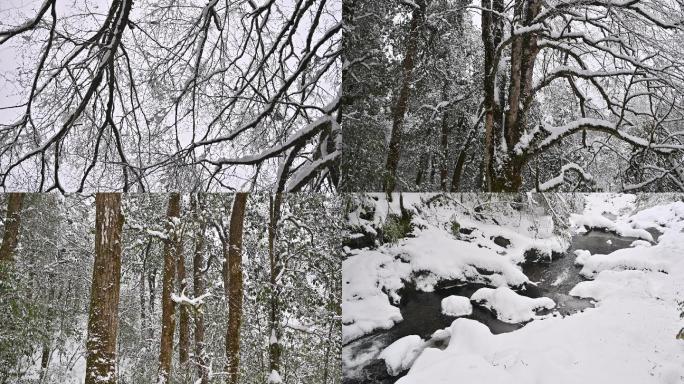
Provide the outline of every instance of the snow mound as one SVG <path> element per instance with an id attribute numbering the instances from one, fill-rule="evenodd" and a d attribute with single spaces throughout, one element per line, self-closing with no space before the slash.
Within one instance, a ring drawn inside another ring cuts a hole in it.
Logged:
<path id="1" fill-rule="evenodd" d="M 576 264 L 584 266 L 580 272 L 580 274 L 588 278 L 592 278 L 602 271 L 611 270 L 641 270 L 667 273 L 669 269 L 669 265 L 664 261 L 659 259 L 658 255 L 648 252 L 641 246 L 636 248 L 626 248 L 617 250 L 607 255 L 599 254 L 587 255 L 588 252 L 576 258 Z"/>
<path id="2" fill-rule="evenodd" d="M 570 291 L 570 295 L 579 297 L 603 300 L 613 296 L 618 296 L 628 294 L 632 297 L 652 298 L 654 295 L 654 288 L 651 281 L 648 279 L 647 272 L 637 270 L 625 271 L 613 271 L 607 270 L 599 273 L 596 280 L 586 281 L 580 282 Z"/>
<path id="3" fill-rule="evenodd" d="M 283 383 L 283 381 L 280 375 L 277 370 L 272 370 L 269 375 L 267 379 L 267 383 L 270 384 L 279 384 Z"/>
<path id="4" fill-rule="evenodd" d="M 659 229 L 662 231 L 684 220 L 684 202 L 679 201 L 668 204 L 660 205 L 645 209 L 636 213 L 629 218 L 629 222 L 635 227 L 640 228 L 649 228 L 654 227 Z"/>
<path id="5" fill-rule="evenodd" d="M 586 214 L 580 215 L 576 214 L 572 214 L 570 219 L 571 224 L 576 227 L 580 227 L 600 229 L 615 233 L 621 236 L 638 238 L 649 241 L 653 241 L 652 235 L 644 229 L 640 228 L 634 228 L 628 223 L 620 221 L 613 221 L 606 217 L 596 214 Z"/>
<path id="6" fill-rule="evenodd" d="M 551 309 L 555 307 L 555 303 L 552 299 L 544 297 L 538 298 L 531 298 L 519 295 L 508 287 L 500 287 L 495 289 L 487 288 L 481 288 L 472 295 L 471 300 L 483 305 L 489 309 L 495 311 L 498 319 L 510 323 L 518 323 L 527 321 L 536 317 L 535 311 L 541 309 Z"/>
<path id="7" fill-rule="evenodd" d="M 409 369 L 415 360 L 424 348 L 425 343 L 418 335 L 410 335 L 399 339 L 391 344 L 381 352 L 378 358 L 384 360 L 387 367 L 387 371 L 391 376 L 395 376 L 408 369 Z"/>
<path id="8" fill-rule="evenodd" d="M 637 246 L 645 247 L 649 247 L 653 245 L 649 242 L 644 240 L 634 240 L 630 245 L 630 247 L 639 247 Z"/>
<path id="9" fill-rule="evenodd" d="M 480 282 L 498 286 L 510 285 L 517 286 L 528 281 L 527 277 L 509 260 L 488 249 L 481 247 L 474 243 L 462 241 L 446 236 L 444 230 L 430 226 L 419 232 L 419 236 L 406 239 L 401 246 L 386 249 L 397 257 L 406 260 L 410 263 L 412 271 L 417 272 L 429 271 L 433 275 L 441 279 Z"/>
<path id="10" fill-rule="evenodd" d="M 399 308 L 391 305 L 386 294 L 382 294 L 366 297 L 362 299 L 352 301 L 348 300 L 343 301 L 342 305 L 343 337 L 343 342 L 348 342 L 371 332 L 376 329 L 390 329 L 394 324 L 403 320 Z"/>
<path id="11" fill-rule="evenodd" d="M 636 195 L 630 194 L 606 193 L 588 193 L 585 198 L 585 203 L 584 212 L 586 213 L 598 215 L 609 214 L 617 216 L 626 213 L 631 212 L 634 208 L 636 199 Z"/>
<path id="12" fill-rule="evenodd" d="M 469 315 L 472 313 L 472 306 L 469 299 L 466 297 L 453 295 L 443 299 L 441 302 L 442 313 L 446 315 L 455 317 Z"/>
<path id="13" fill-rule="evenodd" d="M 402 278 L 407 278 L 410 272 L 407 265 L 395 262 L 392 256 L 378 251 L 372 251 L 366 250 L 343 261 L 342 265 L 343 277 L 342 304 L 343 320 L 342 334 L 344 344 L 376 329 L 389 329 L 396 323 L 402 320 L 399 309 L 391 304 L 390 298 L 384 290 L 392 292 L 397 290 L 403 286 Z M 394 302 L 399 297 L 393 297 Z"/>

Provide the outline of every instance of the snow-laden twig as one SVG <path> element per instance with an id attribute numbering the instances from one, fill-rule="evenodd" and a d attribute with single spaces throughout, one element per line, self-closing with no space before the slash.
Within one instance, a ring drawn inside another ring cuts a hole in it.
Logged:
<path id="1" fill-rule="evenodd" d="M 566 173 L 573 172 L 579 175 L 584 181 L 588 182 L 592 182 L 593 178 L 591 174 L 587 173 L 583 168 L 578 165 L 574 163 L 569 163 L 564 165 L 561 169 L 560 174 L 553 178 L 539 185 L 537 189 L 537 192 L 549 191 L 558 188 L 565 182 L 566 178 Z"/>

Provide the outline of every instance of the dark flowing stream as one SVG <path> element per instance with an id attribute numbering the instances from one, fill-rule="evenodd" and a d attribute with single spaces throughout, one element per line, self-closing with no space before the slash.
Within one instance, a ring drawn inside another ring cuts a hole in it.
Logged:
<path id="1" fill-rule="evenodd" d="M 456 317 L 448 316 L 441 313 L 441 300 L 449 295 L 469 296 L 485 285 L 468 283 L 442 282 L 436 286 L 434 292 L 422 292 L 409 285 L 399 292 L 402 298 L 399 306 L 403 320 L 390 329 L 377 331 L 349 343 L 342 348 L 346 360 L 358 361 L 358 364 L 343 364 L 343 384 L 372 383 L 386 384 L 396 382 L 405 372 L 398 376 L 392 376 L 388 374 L 383 360 L 377 359 L 377 355 L 393 342 L 405 336 L 416 335 L 427 340 L 435 331 L 449 327 Z M 574 265 L 574 250 L 586 250 L 594 254 L 608 254 L 622 248 L 627 248 L 636 238 L 619 236 L 608 232 L 592 230 L 584 234 L 575 235 L 571 241 L 571 246 L 563 256 L 550 261 L 538 262 L 527 262 L 522 265 L 522 270 L 535 285 L 527 285 L 517 293 L 530 297 L 548 297 L 554 300 L 557 306 L 553 312 L 565 316 L 592 307 L 591 300 L 572 297 L 568 293 L 578 283 L 585 280 L 579 273 L 580 267 Z M 514 331 L 524 326 L 524 323 L 514 324 L 506 323 L 497 319 L 494 313 L 484 307 L 473 304 L 473 314 L 463 317 L 475 320 L 487 325 L 492 333 L 496 334 Z M 659 233 L 655 230 L 649 230 L 655 240 Z M 439 345 L 431 345 L 435 347 L 443 347 Z"/>

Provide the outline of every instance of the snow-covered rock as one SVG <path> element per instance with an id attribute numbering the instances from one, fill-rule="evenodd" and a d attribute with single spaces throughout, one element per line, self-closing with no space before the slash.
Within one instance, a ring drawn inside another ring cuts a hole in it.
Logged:
<path id="1" fill-rule="evenodd" d="M 618 221 L 614 221 L 604 216 L 596 214 L 571 214 L 570 221 L 573 226 L 580 227 L 601 229 L 618 234 L 618 235 L 628 237 L 634 237 L 649 241 L 653 241 L 652 235 L 644 229 L 639 228 L 635 228 L 627 222 Z"/>
<path id="2" fill-rule="evenodd" d="M 453 317 L 470 315 L 472 312 L 472 306 L 469 298 L 461 296 L 452 295 L 442 299 L 441 303 L 442 313 L 449 316 L 455 316 Z"/>
<path id="3" fill-rule="evenodd" d="M 554 309 L 555 303 L 552 299 L 544 297 L 536 298 L 531 298 L 520 295 L 507 287 L 500 287 L 495 289 L 487 288 L 482 288 L 477 291 L 471 296 L 471 300 L 476 302 L 496 312 L 497 318 L 505 322 L 512 323 L 518 323 L 530 320 L 536 317 L 535 311 L 541 309 Z"/>
<path id="4" fill-rule="evenodd" d="M 389 374 L 395 376 L 410 368 L 413 363 L 420 353 L 424 349 L 425 343 L 418 335 L 410 335 L 399 339 L 383 350 L 379 356 L 379 358 L 384 360 Z"/>
<path id="5" fill-rule="evenodd" d="M 630 223 L 635 228 L 650 228 L 656 225 L 663 231 L 656 244 L 637 243 L 633 246 L 607 255 L 593 255 L 587 251 L 576 251 L 578 265 L 600 269 L 591 275 L 595 280 L 581 282 L 572 289 L 571 294 L 598 300 L 596 307 L 565 317 L 548 317 L 531 322 L 515 332 L 493 335 L 483 325 L 468 319 L 457 319 L 450 328 L 451 337 L 447 349 L 427 348 L 416 360 L 407 375 L 399 380 L 397 384 L 448 383 L 507 383 L 526 384 L 549 383 L 569 384 L 590 383 L 655 384 L 684 384 L 684 343 L 675 337 L 684 324 L 679 315 L 684 285 L 684 205 L 680 202 L 660 205 L 631 215 L 635 198 L 620 196 L 615 203 L 591 196 L 593 213 L 611 212 L 617 215 L 615 222 Z M 664 267 L 668 274 L 654 271 L 653 265 Z M 602 200 L 608 208 L 603 209 Z"/>

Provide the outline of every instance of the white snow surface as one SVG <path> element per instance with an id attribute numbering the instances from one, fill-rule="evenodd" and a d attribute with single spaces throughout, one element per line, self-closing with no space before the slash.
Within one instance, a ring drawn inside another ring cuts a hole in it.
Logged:
<path id="1" fill-rule="evenodd" d="M 283 381 L 278 371 L 274 370 L 272 370 L 269 375 L 267 379 L 267 383 L 270 384 L 279 384 L 283 383 Z"/>
<path id="2" fill-rule="evenodd" d="M 414 335 L 410 335 L 401 338 L 391 344 L 380 353 L 379 358 L 384 360 L 389 374 L 395 376 L 407 369 L 409 369 L 415 360 L 424 348 L 425 343 L 420 336 Z"/>
<path id="3" fill-rule="evenodd" d="M 508 383 L 525 384 L 548 383 L 572 384 L 591 383 L 652 384 L 684 384 L 684 341 L 674 338 L 684 324 L 680 317 L 681 303 L 684 293 L 684 203 L 680 201 L 659 205 L 635 213 L 634 197 L 619 197 L 621 201 L 602 205 L 596 197 L 589 197 L 585 215 L 591 218 L 607 213 L 618 216 L 612 221 L 618 229 L 627 223 L 632 230 L 656 226 L 663 232 L 655 244 L 647 246 L 643 243 L 605 255 L 593 255 L 586 251 L 576 251 L 576 261 L 593 280 L 581 282 L 572 289 L 571 294 L 596 300 L 596 306 L 566 317 L 548 317 L 532 321 L 518 331 L 494 335 L 482 324 L 466 318 L 456 319 L 446 331 L 452 335 L 446 349 L 426 348 L 415 361 L 407 375 L 399 380 L 397 384 L 440 383 Z M 577 218 L 584 223 L 591 220 Z"/>
<path id="4" fill-rule="evenodd" d="M 604 216 L 597 214 L 582 214 L 584 215 L 573 214 L 570 218 L 571 224 L 576 227 L 580 227 L 602 229 L 615 233 L 621 236 L 638 238 L 649 241 L 653 241 L 652 235 L 644 229 L 638 228 L 634 228 L 632 224 L 624 221 L 614 221 Z"/>
<path id="5" fill-rule="evenodd" d="M 455 317 L 469 315 L 472 313 L 472 305 L 469 298 L 455 295 L 452 295 L 442 299 L 441 304 L 442 313 L 448 316 L 453 316 Z"/>
<path id="6" fill-rule="evenodd" d="M 553 223 L 549 216 L 530 217 L 525 215 L 512 217 L 508 223 L 495 224 L 474 219 L 472 212 L 464 213 L 461 205 L 428 207 L 424 202 L 432 198 L 435 194 L 403 194 L 404 208 L 415 212 L 412 222 L 416 225 L 412 236 L 401 240 L 396 244 L 383 245 L 375 249 L 349 250 L 351 255 L 343 261 L 343 324 L 342 328 L 343 344 L 379 329 L 387 329 L 403 319 L 397 306 L 400 298 L 397 292 L 410 280 L 419 290 L 430 292 L 439 281 L 454 280 L 483 283 L 494 287 L 509 286 L 519 286 L 529 281 L 518 265 L 525 261 L 525 252 L 535 250 L 538 254 L 551 256 L 553 252 L 563 252 L 568 245 L 552 233 Z M 360 227 L 381 223 L 390 214 L 400 214 L 399 196 L 395 194 L 392 202 L 388 202 L 384 194 L 368 194 L 367 198 L 373 200 L 375 205 L 374 217 L 368 221 L 362 220 L 358 210 L 350 215 L 350 223 Z M 458 222 L 461 228 L 473 229 L 470 234 L 452 234 L 451 229 L 452 222 Z M 507 247 L 495 244 L 492 239 L 498 236 L 511 241 Z"/>
<path id="7" fill-rule="evenodd" d="M 495 289 L 487 288 L 482 288 L 478 290 L 471 296 L 471 300 L 480 304 L 496 312 L 497 318 L 505 322 L 512 323 L 519 323 L 534 319 L 536 316 L 536 310 L 545 309 L 554 309 L 555 303 L 552 299 L 545 297 L 535 298 L 531 298 L 520 295 L 514 291 L 507 287 L 500 287 Z"/>

